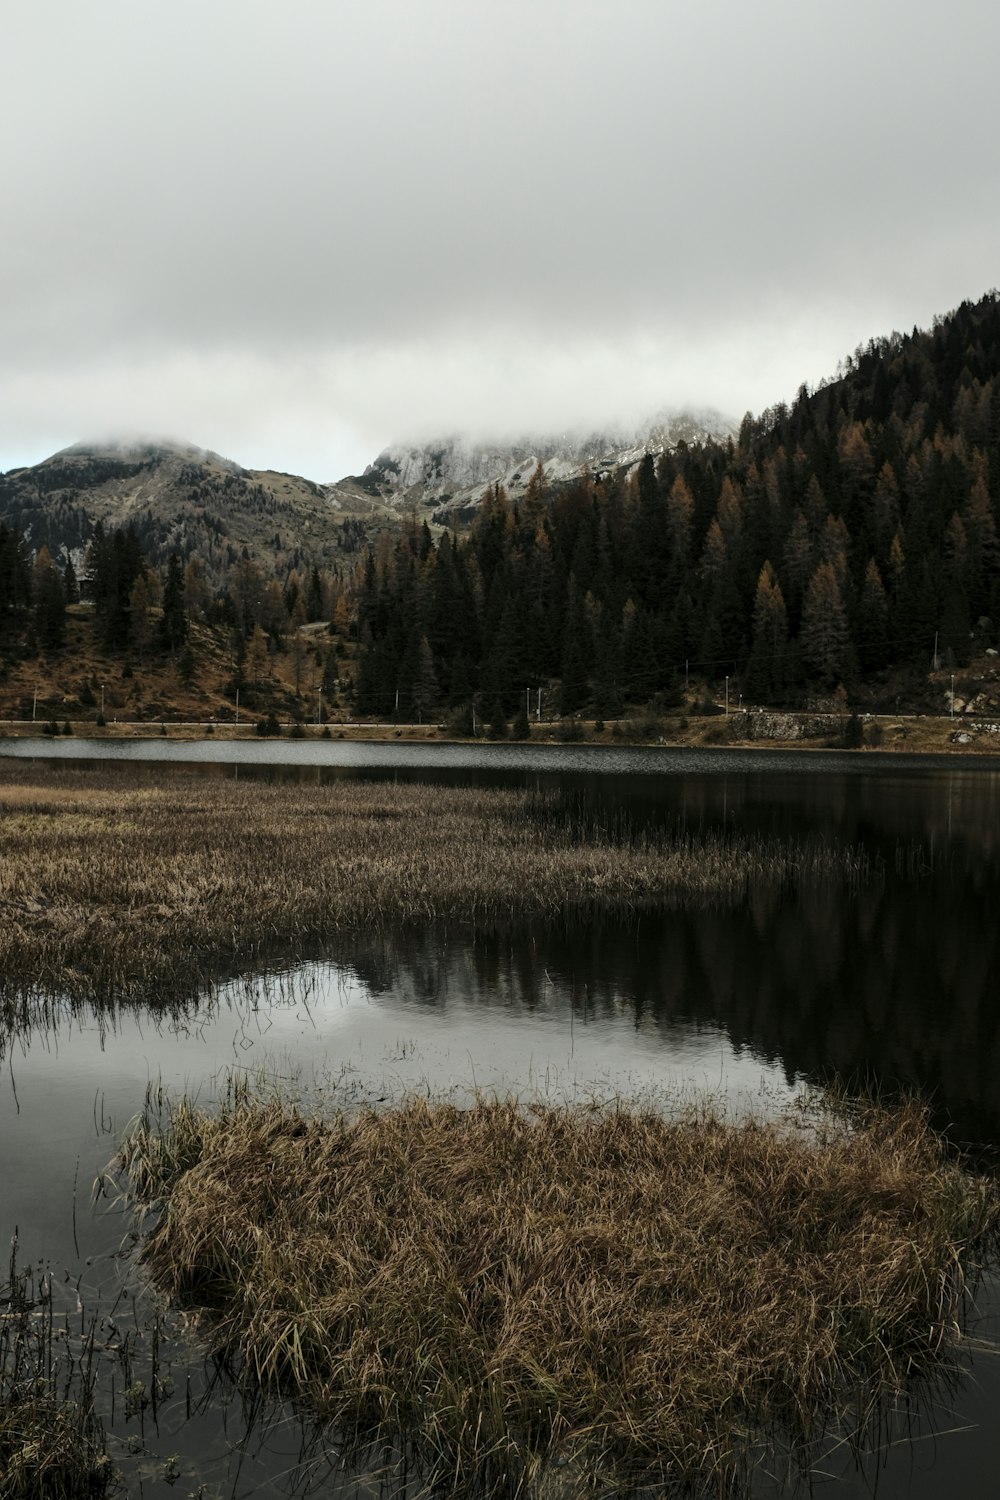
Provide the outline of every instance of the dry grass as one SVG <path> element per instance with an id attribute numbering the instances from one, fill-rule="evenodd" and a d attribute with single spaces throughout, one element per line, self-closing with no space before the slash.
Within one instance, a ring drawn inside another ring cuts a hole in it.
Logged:
<path id="1" fill-rule="evenodd" d="M 121 1151 L 135 1197 L 164 1203 L 142 1253 L 157 1283 L 186 1306 L 204 1310 L 213 1348 L 233 1358 L 248 1379 L 305 1398 L 347 1435 L 395 1437 L 409 1446 L 430 1486 L 475 1493 L 516 1494 L 561 1473 L 579 1494 L 588 1483 L 610 1490 L 642 1483 L 738 1490 L 753 1443 L 770 1437 L 804 1445 L 831 1421 L 863 1421 L 878 1399 L 942 1356 L 957 1332 L 967 1271 L 996 1217 L 995 1190 L 951 1164 L 915 1106 L 839 1123 L 831 1114 L 819 1134 L 722 1123 L 708 1112 L 677 1121 L 618 1107 L 590 1113 L 485 1100 L 469 1111 L 423 1103 L 321 1123 L 243 1092 L 214 1118 L 182 1101 L 164 1126 L 148 1113 Z"/>
<path id="2" fill-rule="evenodd" d="M 85 1333 L 75 1357 L 59 1339 L 59 1330 L 54 1326 L 49 1278 L 18 1266 L 12 1251 L 8 1279 L 0 1287 L 0 1494 L 7 1500 L 99 1500 L 116 1484 L 115 1470 L 105 1450 L 103 1427 L 94 1412 L 93 1332 Z"/>
<path id="3" fill-rule="evenodd" d="M 638 834 L 627 829 L 584 827 L 573 812 L 523 792 L 344 781 L 328 787 L 237 782 L 160 769 L 152 773 L 56 771 L 13 763 L 0 768 L 0 995 L 9 1012 L 37 993 L 165 1000 L 221 973 L 230 973 L 271 956 L 298 956 L 345 929 L 404 923 L 453 922 L 485 927 L 525 916 L 546 917 L 587 910 L 626 912 L 658 903 L 732 902 L 763 886 L 821 880 L 864 880 L 867 858 L 857 850 L 729 837 Z"/>

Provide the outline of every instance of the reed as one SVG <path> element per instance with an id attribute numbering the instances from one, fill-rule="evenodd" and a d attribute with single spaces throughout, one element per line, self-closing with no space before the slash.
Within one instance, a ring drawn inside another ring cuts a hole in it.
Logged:
<path id="1" fill-rule="evenodd" d="M 118 1482 L 107 1452 L 103 1427 L 95 1411 L 94 1330 L 85 1330 L 73 1351 L 53 1315 L 50 1277 L 32 1267 L 17 1264 L 15 1241 L 6 1282 L 0 1285 L 0 1494 L 7 1500 L 101 1500 Z"/>
<path id="2" fill-rule="evenodd" d="M 705 1107 L 673 1119 L 618 1104 L 583 1111 L 484 1099 L 468 1110 L 416 1101 L 394 1110 L 310 1119 L 281 1101 L 241 1089 L 213 1116 L 183 1100 L 164 1118 L 150 1108 L 123 1145 L 120 1159 L 137 1200 L 160 1208 L 141 1253 L 157 1284 L 186 1307 L 201 1310 L 213 1349 L 266 1391 L 301 1397 L 334 1424 L 340 1441 L 397 1441 L 412 1453 L 428 1488 L 479 1495 L 612 1492 L 650 1483 L 685 1492 L 739 1493 L 755 1444 L 775 1440 L 802 1449 L 832 1425 L 859 1430 L 885 1396 L 944 1358 L 955 1343 L 968 1279 L 993 1236 L 997 1190 L 954 1164 L 917 1106 L 821 1114 L 818 1130 L 725 1122 Z"/>
<path id="3" fill-rule="evenodd" d="M 587 911 L 626 913 L 657 904 L 732 903 L 765 886 L 832 880 L 858 882 L 870 873 L 863 852 L 820 843 L 805 844 L 582 824 L 576 813 L 527 792 L 344 781 L 328 787 L 237 782 L 157 769 L 154 779 L 124 772 L 74 772 L 5 765 L 0 772 L 0 995 L 9 1022 L 20 1004 L 42 993 L 164 1002 L 222 973 L 232 974 L 269 958 L 297 957 L 345 930 L 438 922 L 489 928 L 523 917 L 552 918 Z"/>

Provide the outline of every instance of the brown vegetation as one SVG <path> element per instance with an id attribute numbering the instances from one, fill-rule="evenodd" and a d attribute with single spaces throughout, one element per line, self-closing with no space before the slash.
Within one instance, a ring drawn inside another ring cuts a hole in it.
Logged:
<path id="1" fill-rule="evenodd" d="M 100 622 L 89 604 L 78 604 L 67 609 L 65 648 L 52 653 L 10 653 L 0 673 L 0 728 L 41 733 L 44 722 L 70 723 L 76 733 L 102 732 L 97 722 L 103 701 L 106 724 L 146 724 L 152 733 L 165 721 L 232 723 L 237 709 L 230 686 L 235 668 L 231 632 L 192 621 L 188 635 L 193 667 L 190 681 L 182 673 L 180 658 L 154 650 L 110 651 L 102 644 Z M 325 633 L 303 632 L 302 639 L 309 671 L 301 673 L 302 694 L 296 696 L 291 651 L 270 653 L 255 692 L 248 683 L 243 690 L 240 716 L 243 722 L 275 709 L 284 717 L 314 718 L 318 707 L 312 682 L 322 674 L 313 657 L 316 649 L 329 643 Z"/>
<path id="2" fill-rule="evenodd" d="M 645 834 L 583 826 L 574 811 L 525 792 L 346 781 L 326 787 L 239 782 L 156 768 L 155 778 L 126 770 L 60 771 L 8 763 L 0 772 L 0 993 L 10 1005 L 38 992 L 165 999 L 223 971 L 232 972 L 270 955 L 292 956 L 346 928 L 438 921 L 488 926 L 523 916 L 553 917 L 579 910 L 635 911 L 654 902 L 733 901 L 769 883 L 866 878 L 865 853 L 815 842 L 803 845 L 731 835 Z"/>
<path id="3" fill-rule="evenodd" d="M 17 1265 L 14 1246 L 7 1281 L 0 1285 L 0 1494 L 7 1500 L 100 1500 L 114 1483 L 115 1470 L 106 1452 L 102 1424 L 94 1413 L 93 1330 L 85 1331 L 74 1355 L 54 1324 L 49 1277 Z"/>
<path id="4" fill-rule="evenodd" d="M 726 1125 L 708 1111 L 673 1120 L 617 1105 L 587 1112 L 485 1100 L 468 1111 L 424 1102 L 320 1122 L 239 1089 L 215 1117 L 181 1102 L 163 1124 L 149 1111 L 121 1151 L 135 1199 L 163 1207 L 141 1253 L 159 1286 L 184 1305 L 204 1311 L 212 1348 L 235 1359 L 246 1380 L 306 1398 L 349 1439 L 401 1441 L 432 1483 L 453 1492 L 519 1494 L 554 1464 L 577 1493 L 648 1483 L 732 1493 L 759 1441 L 778 1441 L 801 1453 L 830 1424 L 857 1433 L 882 1397 L 937 1360 L 955 1339 L 967 1277 L 996 1217 L 996 1191 L 953 1165 L 916 1107 L 847 1117 L 827 1112 L 810 1133 L 761 1124 Z"/>

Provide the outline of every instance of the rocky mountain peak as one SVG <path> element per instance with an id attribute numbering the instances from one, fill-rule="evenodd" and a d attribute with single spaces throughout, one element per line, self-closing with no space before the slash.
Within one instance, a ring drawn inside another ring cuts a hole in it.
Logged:
<path id="1" fill-rule="evenodd" d="M 736 434 L 736 424 L 715 411 L 661 411 L 635 426 L 612 425 L 602 430 L 580 430 L 548 435 L 532 435 L 491 442 L 453 436 L 420 445 L 393 445 L 383 451 L 356 482 L 371 493 L 400 508 L 416 507 L 452 511 L 477 504 L 487 487 L 500 483 L 513 498 L 523 492 L 539 462 L 550 482 L 567 482 L 587 471 L 601 473 L 637 463 L 647 451 L 657 454 L 682 442 L 723 441 Z"/>

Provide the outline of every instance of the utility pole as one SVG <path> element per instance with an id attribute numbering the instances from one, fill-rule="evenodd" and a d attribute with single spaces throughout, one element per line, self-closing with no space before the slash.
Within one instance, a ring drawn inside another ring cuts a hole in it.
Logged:
<path id="1" fill-rule="evenodd" d="M 727 675 L 725 679 L 725 713 L 727 717 L 729 713 L 729 676 Z"/>
<path id="2" fill-rule="evenodd" d="M 950 714 L 950 716 L 953 720 L 955 708 L 954 702 L 955 694 L 955 674 L 952 672 L 951 677 Z"/>
<path id="3" fill-rule="evenodd" d="M 536 713 L 536 721 L 540 723 L 541 705 L 542 690 L 540 686 L 537 690 Z"/>
<path id="4" fill-rule="evenodd" d="M 35 722 L 36 717 L 37 699 L 37 685 L 34 690 L 33 697 L 32 722 Z M 103 712 L 103 702 L 102 704 L 102 714 Z"/>
<path id="5" fill-rule="evenodd" d="M 235 693 L 235 723 L 238 724 L 239 720 L 239 689 L 237 686 Z"/>
<path id="6" fill-rule="evenodd" d="M 104 719 L 105 705 L 105 685 L 102 681 L 101 686 L 101 718 Z"/>
<path id="7" fill-rule="evenodd" d="M 321 686 L 318 690 L 317 724 L 317 726 L 320 726 L 322 722 L 322 689 Z"/>

